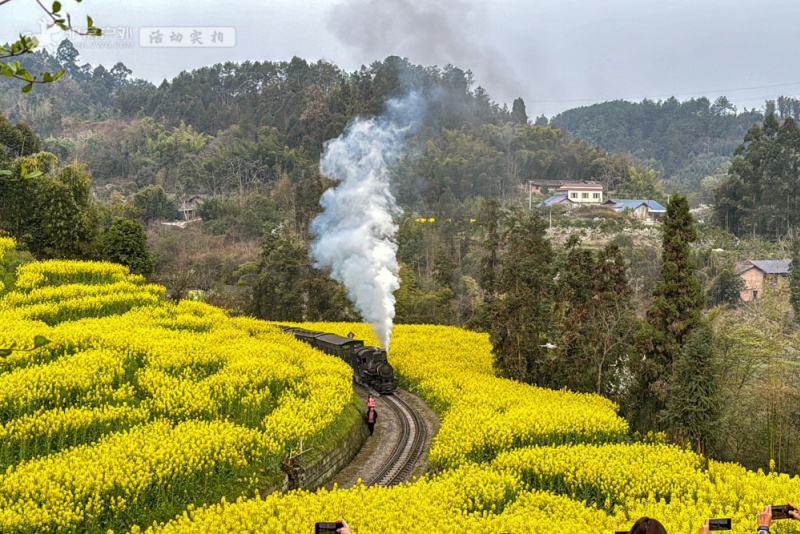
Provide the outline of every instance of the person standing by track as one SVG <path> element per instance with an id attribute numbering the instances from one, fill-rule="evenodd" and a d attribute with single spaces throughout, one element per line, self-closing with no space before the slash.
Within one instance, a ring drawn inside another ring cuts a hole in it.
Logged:
<path id="1" fill-rule="evenodd" d="M 366 414 L 365 415 L 365 421 L 368 427 L 369 431 L 369 435 L 372 436 L 374 432 L 375 423 L 376 423 L 378 416 L 374 406 L 369 406 Z"/>

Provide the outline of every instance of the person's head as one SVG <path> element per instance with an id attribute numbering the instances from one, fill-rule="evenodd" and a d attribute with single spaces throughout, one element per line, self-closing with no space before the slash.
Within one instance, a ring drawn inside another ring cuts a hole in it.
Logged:
<path id="1" fill-rule="evenodd" d="M 667 534 L 665 528 L 660 522 L 654 519 L 646 517 L 642 517 L 633 525 L 630 531 L 630 534 Z"/>

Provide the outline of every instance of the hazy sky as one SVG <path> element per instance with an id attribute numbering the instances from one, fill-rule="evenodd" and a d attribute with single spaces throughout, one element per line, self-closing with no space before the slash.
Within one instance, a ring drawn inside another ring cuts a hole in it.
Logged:
<path id="1" fill-rule="evenodd" d="M 407 57 L 414 63 L 443 66 L 449 62 L 474 73 L 476 84 L 484 86 L 495 101 L 509 103 L 522 95 L 530 117 L 543 113 L 549 116 L 569 108 L 612 99 L 664 99 L 673 94 L 682 100 L 704 95 L 712 99 L 724 93 L 740 108 L 762 108 L 765 98 L 800 94 L 800 71 L 795 60 L 800 49 L 800 33 L 796 29 L 800 14 L 798 0 L 482 0 L 270 0 L 140 0 L 136 1 L 86 0 L 79 6 L 72 0 L 61 0 L 70 13 L 90 13 L 98 27 L 115 29 L 96 41 L 77 40 L 81 61 L 110 66 L 121 60 L 139 76 L 157 83 L 182 71 L 223 61 L 286 60 L 296 55 L 312 61 L 323 58 L 349 71 L 392 54 Z M 39 33 L 40 11 L 33 0 L 13 0 L 0 8 L 0 41 L 9 41 L 20 32 Z M 183 26 L 187 32 L 196 27 L 205 32 L 203 48 L 187 46 L 176 48 L 142 46 L 150 38 L 150 29 L 163 27 L 165 36 Z M 225 46 L 208 46 L 212 30 L 221 30 Z"/>

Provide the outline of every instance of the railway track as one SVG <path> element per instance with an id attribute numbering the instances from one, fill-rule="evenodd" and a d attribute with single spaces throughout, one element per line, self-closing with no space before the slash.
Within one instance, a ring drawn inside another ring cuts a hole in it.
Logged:
<path id="1" fill-rule="evenodd" d="M 386 407 L 395 413 L 400 424 L 400 437 L 388 460 L 378 473 L 371 479 L 367 481 L 366 485 L 373 485 L 388 486 L 407 481 L 410 477 L 414 467 L 423 453 L 427 437 L 427 427 L 424 420 L 416 410 L 397 395 L 385 395 L 380 397 L 385 403 Z"/>

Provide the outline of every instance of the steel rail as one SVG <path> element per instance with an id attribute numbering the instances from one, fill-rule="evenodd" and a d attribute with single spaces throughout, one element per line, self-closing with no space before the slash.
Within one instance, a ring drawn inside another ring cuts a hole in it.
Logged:
<path id="1" fill-rule="evenodd" d="M 389 459 L 376 476 L 371 479 L 367 485 L 389 486 L 406 481 L 423 452 L 427 434 L 427 428 L 423 419 L 416 410 L 397 395 L 386 395 L 381 397 L 392 412 L 396 414 L 401 426 L 401 436 Z"/>

